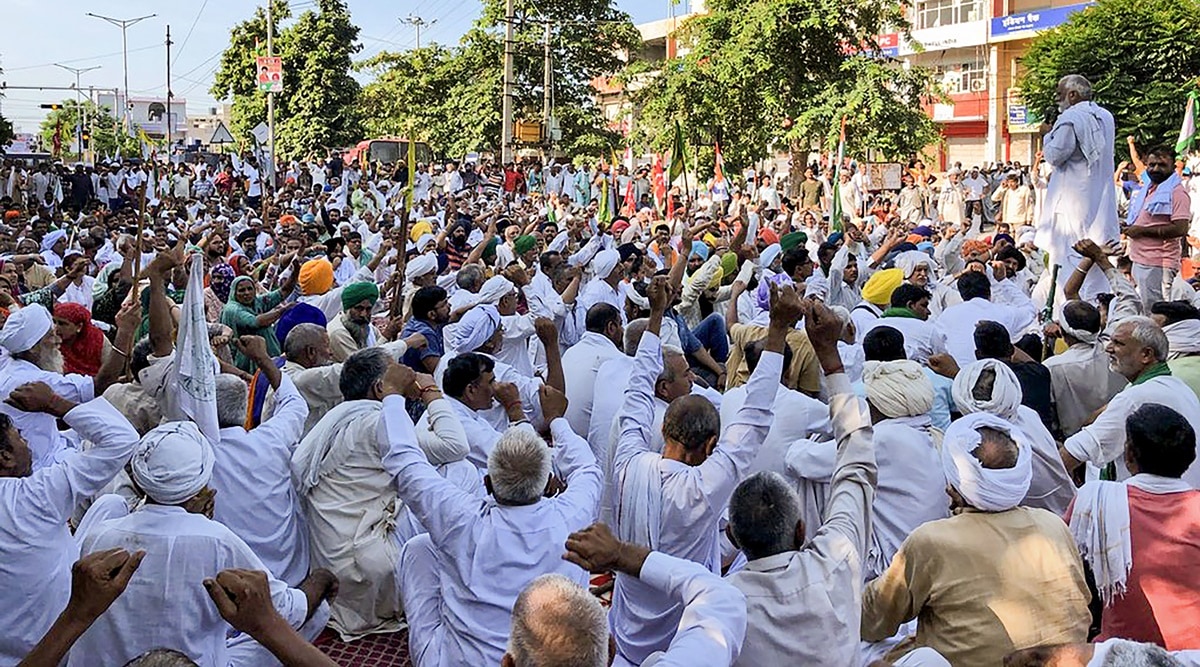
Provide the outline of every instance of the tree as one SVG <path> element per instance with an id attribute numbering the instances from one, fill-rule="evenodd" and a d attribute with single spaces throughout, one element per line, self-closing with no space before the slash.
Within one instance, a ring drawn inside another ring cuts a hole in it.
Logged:
<path id="1" fill-rule="evenodd" d="M 0 115 L 0 151 L 9 146 L 15 136 L 15 132 L 12 123 L 6 119 L 3 115 Z M 3 93 L 0 91 L 0 98 L 3 98 Z M 4 71 L 0 69 L 0 75 Z"/>
<path id="2" fill-rule="evenodd" d="M 1037 36 L 1021 62 L 1027 68 L 1020 82 L 1024 102 L 1033 110 L 1044 111 L 1046 120 L 1053 121 L 1058 112 L 1055 92 L 1058 80 L 1066 74 L 1083 74 L 1093 85 L 1093 100 L 1112 111 L 1119 136 L 1133 135 L 1143 145 L 1163 143 L 1173 145 L 1179 133 L 1188 93 L 1197 90 L 1196 80 L 1200 75 L 1200 44 L 1194 37 L 1200 33 L 1200 3 L 1195 0 L 1100 0 L 1096 5 L 1072 15 L 1066 24 Z M 1127 155 L 1123 140 L 1116 142 L 1118 151 Z"/>
<path id="3" fill-rule="evenodd" d="M 376 76 L 365 88 L 363 97 L 364 125 L 373 132 L 384 129 L 401 134 L 411 125 L 418 137 L 429 141 L 438 151 L 457 156 L 473 150 L 497 150 L 501 133 L 502 72 L 504 0 L 485 0 L 483 14 L 455 47 L 432 46 L 401 54 L 385 53 L 359 65 Z M 619 54 L 635 49 L 641 41 L 627 14 L 616 9 L 611 0 L 542 0 L 535 5 L 518 1 L 519 12 L 514 31 L 514 117 L 540 119 L 544 89 L 543 64 L 545 20 L 551 21 L 554 113 L 563 134 L 559 147 L 569 154 L 607 155 L 620 137 L 608 128 L 594 100 L 593 80 L 599 76 L 616 73 L 625 66 Z"/>
<path id="4" fill-rule="evenodd" d="M 86 126 L 90 133 L 89 148 L 98 156 L 141 155 L 140 142 L 119 128 L 119 124 L 108 107 L 101 107 L 88 100 L 84 100 L 81 106 L 75 99 L 65 99 L 60 104 L 60 108 L 51 111 L 40 125 L 39 130 L 43 145 L 49 151 L 53 145 L 55 133 L 59 135 L 64 155 L 76 137 L 76 127 L 81 118 L 80 109 L 87 118 Z"/>
<path id="5" fill-rule="evenodd" d="M 356 103 L 361 88 L 350 74 L 353 54 L 362 48 L 358 41 L 359 29 L 353 25 L 345 0 L 317 0 L 315 9 L 302 12 L 291 25 L 279 27 L 292 16 L 285 0 L 272 0 L 273 19 L 275 23 L 273 53 L 281 58 L 284 72 L 284 91 L 275 95 L 275 137 L 277 153 L 282 156 L 295 156 L 352 143 L 362 138 Z M 219 100 L 232 99 L 231 131 L 237 139 L 247 140 L 251 129 L 267 119 L 267 95 L 258 89 L 255 76 L 255 56 L 266 55 L 267 19 L 265 9 L 259 7 L 252 18 L 234 27 L 229 46 L 224 52 L 210 92 Z"/>
<path id="6" fill-rule="evenodd" d="M 803 151 L 814 145 L 830 150 L 837 142 L 842 116 L 847 119 L 847 152 L 860 155 L 871 148 L 892 159 L 911 155 L 937 140 L 936 128 L 920 105 L 935 95 L 930 72 L 922 67 L 901 68 L 897 61 L 882 56 L 876 35 L 909 28 L 898 0 L 712 0 L 708 14 L 689 19 L 679 27 L 679 38 L 691 48 L 687 54 L 662 63 L 633 63 L 623 76 L 627 84 L 636 84 L 637 129 L 633 141 L 659 151 L 667 149 L 676 119 L 689 131 L 689 144 L 719 142 L 730 170 L 767 156 L 772 146 L 785 145 Z"/>

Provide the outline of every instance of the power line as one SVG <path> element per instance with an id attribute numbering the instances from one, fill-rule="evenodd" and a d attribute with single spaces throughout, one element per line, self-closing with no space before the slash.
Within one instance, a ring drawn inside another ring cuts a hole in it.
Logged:
<path id="1" fill-rule="evenodd" d="M 208 0 L 204 0 L 204 1 L 196 15 L 184 39 L 182 44 L 176 54 L 177 59 L 186 47 L 191 36 L 196 26 L 208 3 Z"/>
<path id="2" fill-rule="evenodd" d="M 16 67 L 8 67 L 4 68 L 5 72 L 21 71 L 41 68 L 53 66 L 59 63 L 70 63 L 107 58 L 122 55 L 122 51 L 71 59 L 63 59 L 35 65 L 31 65 Z M 151 45 L 128 49 L 129 53 L 139 52 L 159 48 L 160 44 Z"/>

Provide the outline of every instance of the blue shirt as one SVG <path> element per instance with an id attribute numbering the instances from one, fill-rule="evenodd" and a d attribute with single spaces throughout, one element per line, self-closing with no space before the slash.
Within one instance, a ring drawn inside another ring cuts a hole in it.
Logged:
<path id="1" fill-rule="evenodd" d="M 427 346 L 421 349 L 408 349 L 401 359 L 402 363 L 421 373 L 429 372 L 421 362 L 425 359 L 431 357 L 439 357 L 444 356 L 443 325 L 436 325 L 426 321 L 412 318 L 405 325 L 401 333 L 401 339 L 413 334 L 421 334 L 427 339 Z"/>

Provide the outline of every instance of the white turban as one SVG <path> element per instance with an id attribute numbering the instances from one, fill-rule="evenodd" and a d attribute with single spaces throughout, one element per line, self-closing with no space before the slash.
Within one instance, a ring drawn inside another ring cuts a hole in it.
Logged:
<path id="1" fill-rule="evenodd" d="M 961 369 L 953 382 L 952 394 L 959 412 L 965 415 L 975 413 L 988 413 L 1009 420 L 1016 420 L 1023 396 L 1017 375 L 1005 364 L 995 359 L 983 359 L 975 362 Z M 989 369 L 994 370 L 995 378 L 990 399 L 986 400 L 976 400 L 973 391 L 982 373 Z"/>
<path id="2" fill-rule="evenodd" d="M 607 279 L 620 261 L 620 253 L 614 249 L 608 249 L 598 252 L 592 261 L 592 266 L 595 277 L 601 279 Z"/>
<path id="3" fill-rule="evenodd" d="M 806 287 L 804 297 L 807 298 L 815 298 L 825 302 L 828 296 L 829 284 L 827 279 L 814 275 L 808 278 L 805 282 Z"/>
<path id="4" fill-rule="evenodd" d="M 476 297 L 477 304 L 497 304 L 503 297 L 508 295 L 516 290 L 515 285 L 509 280 L 503 276 L 497 275 L 485 281 Z"/>
<path id="5" fill-rule="evenodd" d="M 760 266 L 764 269 L 769 268 L 782 253 L 782 249 L 779 243 L 773 243 L 764 249 L 760 255 Z"/>
<path id="6" fill-rule="evenodd" d="M 482 304 L 467 311 L 455 326 L 451 343 L 452 348 L 460 353 L 466 353 L 473 352 L 491 339 L 501 324 L 501 317 L 495 306 L 488 304 Z"/>
<path id="7" fill-rule="evenodd" d="M 408 262 L 405 268 L 405 280 L 410 282 L 419 277 L 435 272 L 438 267 L 438 261 L 436 256 L 429 254 L 416 256 Z"/>
<path id="8" fill-rule="evenodd" d="M 1031 455 L 1032 449 L 1025 435 L 1010 422 L 988 413 L 973 413 L 953 422 L 946 431 L 941 450 L 943 471 L 949 485 L 958 491 L 970 506 L 984 511 L 999 512 L 1016 507 L 1027 494 L 1032 477 Z M 1005 433 L 1018 443 L 1017 463 L 1011 468 L 985 468 L 973 453 L 980 445 L 982 438 L 979 428 L 990 428 Z"/>
<path id="9" fill-rule="evenodd" d="M 1072 327 L 1066 320 L 1065 313 L 1057 318 L 1057 322 L 1064 333 L 1069 335 L 1084 343 L 1091 344 L 1096 343 L 1099 338 L 1099 332 L 1092 332 Z M 1172 344 L 1170 349 L 1174 350 L 1174 344 Z M 1169 327 L 1164 329 L 1165 334 Z M 1170 341 L 1170 336 L 1168 333 L 1168 338 Z M 1196 351 L 1200 351 L 1199 347 Z"/>
<path id="10" fill-rule="evenodd" d="M 1200 353 L 1200 320 L 1183 320 L 1162 328 L 1169 342 L 1169 352 L 1168 359 L 1174 359 L 1182 356 Z"/>
<path id="11" fill-rule="evenodd" d="M 58 240 L 66 238 L 67 232 L 63 230 L 56 230 L 47 233 L 43 238 L 41 244 L 41 251 L 50 251 Z"/>
<path id="12" fill-rule="evenodd" d="M 133 480 L 156 503 L 172 505 L 183 503 L 196 495 L 206 487 L 212 476 L 214 465 L 214 453 L 208 440 L 194 422 L 167 422 L 153 429 L 142 438 L 135 449 L 130 462 Z"/>
<path id="13" fill-rule="evenodd" d="M 418 238 L 416 242 L 415 248 L 418 253 L 423 253 L 427 246 L 432 243 L 436 243 L 436 237 L 430 233 L 425 233 Z"/>
<path id="14" fill-rule="evenodd" d="M 918 363 L 906 359 L 886 362 L 868 361 L 863 366 L 863 380 L 868 401 L 885 416 L 891 418 L 919 416 L 929 413 L 933 406 L 934 396 L 932 384 Z"/>
<path id="15" fill-rule="evenodd" d="M 907 279 L 911 277 L 915 271 L 917 267 L 923 264 L 927 265 L 930 279 L 934 279 L 935 264 L 931 257 L 927 254 L 918 250 L 910 250 L 898 254 L 894 259 L 894 266 L 901 269 L 903 273 L 903 277 Z"/>
<path id="16" fill-rule="evenodd" d="M 11 313 L 0 332 L 0 346 L 6 349 L 9 353 L 14 355 L 27 351 L 37 345 L 53 326 L 53 320 L 48 310 L 40 304 L 32 304 Z"/>

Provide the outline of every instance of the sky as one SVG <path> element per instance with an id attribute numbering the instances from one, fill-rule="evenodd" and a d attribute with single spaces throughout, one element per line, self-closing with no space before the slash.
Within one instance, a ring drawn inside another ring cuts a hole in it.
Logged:
<path id="1" fill-rule="evenodd" d="M 169 24 L 172 38 L 172 88 L 176 99 L 186 99 L 189 113 L 203 114 L 217 104 L 208 91 L 233 26 L 251 16 L 260 2 L 248 0 L 3 0 L 5 22 L 10 26 L 0 44 L 0 80 L 11 86 L 72 86 L 76 75 L 55 65 L 62 64 L 74 68 L 101 67 L 80 76 L 81 87 L 124 87 L 120 28 L 86 13 L 91 12 L 121 20 L 152 14 L 158 14 L 127 28 L 130 97 L 166 97 L 165 32 Z M 404 50 L 415 46 L 415 30 L 398 19 L 414 14 L 433 24 L 422 28 L 421 43 L 454 44 L 481 12 L 481 0 L 347 0 L 354 21 L 361 29 L 359 37 L 364 48 L 355 57 L 361 60 L 383 50 Z M 17 132 L 35 132 L 46 111 L 37 106 L 75 95 L 70 90 L 9 90 L 0 99 L 0 113 L 14 123 Z M 669 0 L 614 0 L 637 24 L 667 17 Z M 315 5 L 314 0 L 289 0 L 294 15 Z"/>

